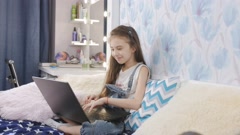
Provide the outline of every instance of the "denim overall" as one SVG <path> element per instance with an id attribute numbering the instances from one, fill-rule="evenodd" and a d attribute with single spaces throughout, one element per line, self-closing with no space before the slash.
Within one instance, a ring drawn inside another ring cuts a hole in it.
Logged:
<path id="1" fill-rule="evenodd" d="M 116 122 L 112 122 L 101 120 L 97 120 L 93 123 L 85 122 L 82 123 L 82 127 L 80 131 L 81 135 L 122 135 L 124 131 L 125 127 L 124 124 L 124 120 Z M 126 98 L 126 97 L 130 92 L 132 86 L 134 74 L 135 74 L 136 70 L 141 64 L 138 64 L 136 68 L 134 70 L 129 79 L 127 91 L 124 91 L 120 88 L 112 84 L 107 84 L 106 87 L 111 91 L 109 96 L 112 98 Z M 132 131 L 129 129 L 128 128 L 126 132 L 130 132 Z M 127 134 L 129 133 L 125 133 Z"/>

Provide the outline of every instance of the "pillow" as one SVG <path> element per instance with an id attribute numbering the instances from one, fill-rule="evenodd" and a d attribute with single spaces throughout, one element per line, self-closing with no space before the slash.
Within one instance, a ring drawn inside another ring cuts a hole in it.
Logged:
<path id="1" fill-rule="evenodd" d="M 140 108 L 136 111 L 131 112 L 131 114 L 125 121 L 125 123 L 126 127 L 131 128 L 133 132 L 134 131 L 147 119 L 151 116 L 157 111 L 168 103 L 169 101 L 175 94 L 180 85 L 180 81 L 179 77 L 171 77 L 166 79 L 160 80 L 151 80 L 147 83 L 145 95 L 142 102 L 141 108 Z"/>
<path id="2" fill-rule="evenodd" d="M 188 81 L 184 82 L 181 82 L 181 87 L 178 91 L 176 95 L 172 98 L 168 105 L 162 108 L 142 124 L 141 127 L 136 130 L 133 135 L 186 135 L 191 133 L 195 135 L 199 134 L 204 135 L 239 135 L 240 131 L 240 114 L 239 116 L 240 108 L 240 87 L 230 86 L 223 85 L 196 81 Z"/>
<path id="3" fill-rule="evenodd" d="M 0 116 L 3 118 L 13 120 L 24 120 L 22 119 L 37 121 L 37 122 L 41 122 L 45 120 L 54 116 L 54 114 L 41 94 L 38 88 L 34 82 L 32 82 L 12 89 L 1 92 L 0 95 L 1 102 L 0 103 Z"/>

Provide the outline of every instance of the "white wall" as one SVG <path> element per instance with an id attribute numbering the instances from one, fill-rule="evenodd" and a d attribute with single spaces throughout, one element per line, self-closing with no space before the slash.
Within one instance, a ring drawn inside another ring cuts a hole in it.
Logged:
<path id="1" fill-rule="evenodd" d="M 71 8 L 74 3 L 75 5 L 78 0 L 56 0 L 56 13 L 55 40 L 55 53 L 63 51 L 67 51 L 70 55 L 74 55 L 76 54 L 76 50 L 80 48 L 75 46 L 69 45 L 71 44 L 72 34 L 73 28 L 76 27 L 81 26 L 80 24 L 72 23 L 71 20 Z M 104 0 L 99 0 L 99 1 L 91 6 L 91 18 L 94 19 L 100 20 L 100 22 L 99 23 L 95 23 L 89 28 L 91 29 L 90 34 L 90 38 L 95 42 L 99 43 L 99 47 L 90 47 L 90 56 L 94 55 L 98 52 L 103 51 L 103 16 Z M 84 31 L 84 27 L 80 27 L 82 28 L 82 33 L 86 33 Z"/>
<path id="2" fill-rule="evenodd" d="M 112 29 L 113 29 L 119 25 L 120 23 L 120 1 L 118 0 L 108 0 L 107 3 L 108 1 L 107 5 L 108 9 L 107 8 L 108 12 L 107 28 L 107 37 L 109 37 L 109 35 Z M 107 56 L 106 60 L 109 60 L 110 54 L 111 56 L 110 51 L 110 47 L 108 43 L 107 46 Z"/>

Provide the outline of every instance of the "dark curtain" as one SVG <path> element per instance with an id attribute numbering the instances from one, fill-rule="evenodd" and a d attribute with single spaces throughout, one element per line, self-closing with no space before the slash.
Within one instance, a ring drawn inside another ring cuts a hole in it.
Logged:
<path id="1" fill-rule="evenodd" d="M 51 61 L 52 54 L 53 50 L 54 41 L 53 37 L 54 29 L 54 19 L 50 18 L 54 16 L 55 1 L 47 0 L 0 0 L 0 90 L 11 89 L 11 84 L 5 79 L 9 74 L 9 70 L 7 64 L 5 64 L 5 59 L 10 59 L 14 60 L 14 64 L 20 86 L 27 83 L 32 82 L 32 76 L 39 76 L 39 71 L 38 66 L 40 62 L 47 62 Z"/>

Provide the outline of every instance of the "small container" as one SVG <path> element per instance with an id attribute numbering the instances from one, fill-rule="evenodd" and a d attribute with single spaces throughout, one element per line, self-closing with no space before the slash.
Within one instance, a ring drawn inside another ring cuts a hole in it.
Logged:
<path id="1" fill-rule="evenodd" d="M 82 40 L 81 41 L 82 43 L 86 42 L 87 38 L 86 35 L 82 35 Z"/>
<path id="2" fill-rule="evenodd" d="M 84 58 L 82 65 L 82 69 L 86 69 L 85 70 L 89 69 L 90 65 L 90 61 L 88 59 Z"/>
<path id="3" fill-rule="evenodd" d="M 57 65 L 61 65 L 66 64 L 66 60 L 57 60 Z"/>

